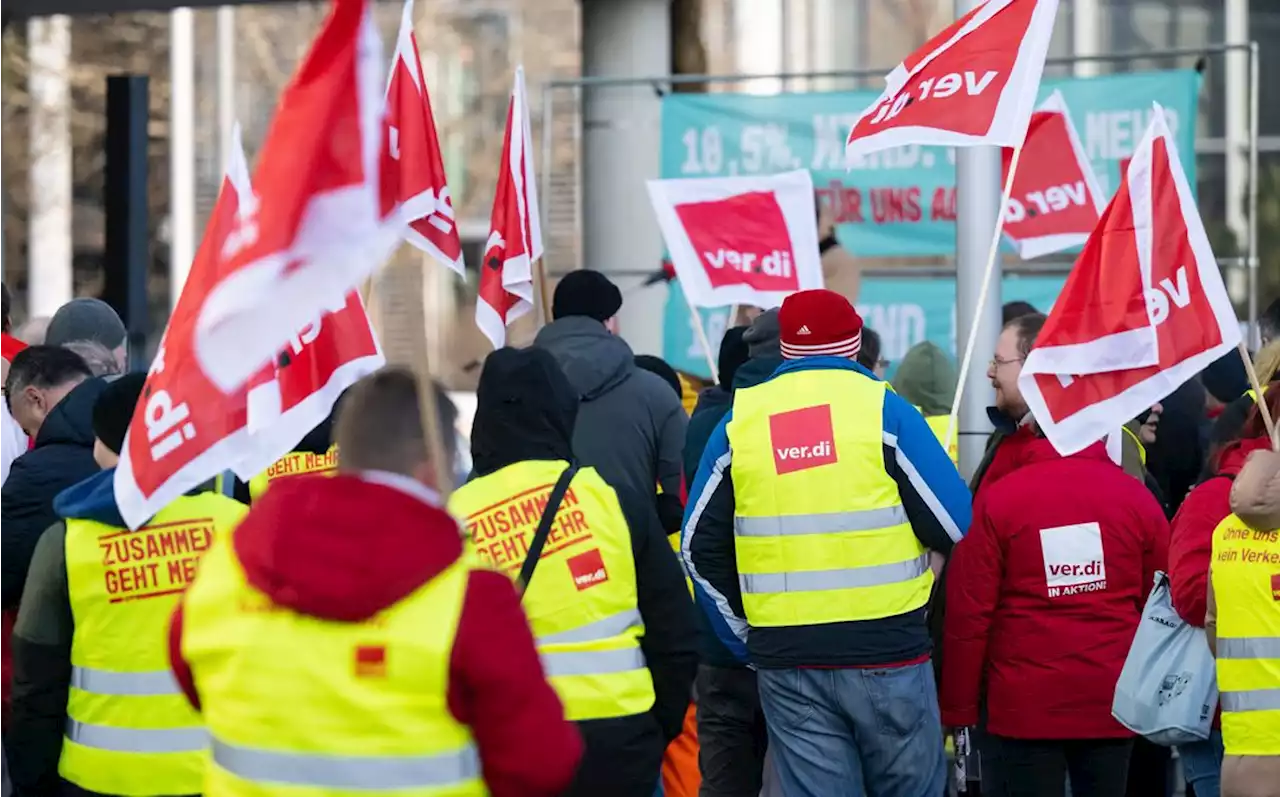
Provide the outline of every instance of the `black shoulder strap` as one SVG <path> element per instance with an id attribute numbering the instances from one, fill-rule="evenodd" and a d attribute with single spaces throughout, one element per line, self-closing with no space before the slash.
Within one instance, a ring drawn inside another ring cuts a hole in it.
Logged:
<path id="1" fill-rule="evenodd" d="M 560 476 L 548 497 L 548 501 L 529 547 L 528 553 L 520 571 L 518 582 L 522 596 L 526 592 L 539 560 L 559 508 L 572 480 L 580 468 L 577 463 L 570 463 Z"/>

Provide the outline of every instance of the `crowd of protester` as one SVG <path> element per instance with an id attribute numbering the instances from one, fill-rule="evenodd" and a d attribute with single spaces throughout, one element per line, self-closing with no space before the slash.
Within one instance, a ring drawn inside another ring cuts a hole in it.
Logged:
<path id="1" fill-rule="evenodd" d="M 1025 302 L 1009 302 L 988 372 L 995 398 L 986 453 L 967 487 L 958 474 L 955 438 L 945 439 L 957 378 L 954 360 L 934 342 L 918 342 L 895 363 L 847 299 L 831 291 L 804 292 L 724 333 L 715 380 L 691 397 L 691 379 L 654 356 L 637 356 L 616 332 L 623 295 L 602 273 L 579 270 L 558 283 L 549 320 L 528 349 L 499 349 L 481 371 L 466 482 L 442 504 L 426 438 L 442 433 L 451 464 L 457 459 L 453 404 L 437 389 L 439 431 L 422 426 L 413 376 L 391 368 L 359 382 L 295 451 L 327 465 L 294 478 L 208 485 L 167 507 L 147 528 L 204 517 L 214 539 L 187 594 L 118 604 L 86 587 L 87 551 L 126 531 L 110 483 L 144 377 L 127 373 L 125 325 L 105 302 L 76 298 L 22 339 L 11 332 L 9 291 L 4 290 L 2 551 L 5 774 L 17 795 L 128 795 L 350 793 L 347 789 L 426 778 L 452 794 L 731 797 L 838 794 L 933 797 L 958 788 L 1005 797 L 1170 797 L 1179 781 L 1195 797 L 1280 795 L 1280 756 L 1232 755 L 1220 733 L 1173 750 L 1136 737 L 1112 717 L 1112 697 L 1156 572 L 1167 572 L 1174 606 L 1185 622 L 1213 633 L 1218 613 L 1209 575 L 1215 529 L 1231 515 L 1263 531 L 1280 526 L 1280 475 L 1257 401 L 1280 417 L 1280 300 L 1266 307 L 1253 365 L 1266 391 L 1255 397 L 1239 356 L 1225 357 L 1126 424 L 1115 447 L 1103 441 L 1063 458 L 1039 430 L 1018 388 L 1018 374 L 1047 318 Z M 171 695 L 95 685 L 172 667 Z M 947 762 L 956 729 L 973 739 L 971 782 L 957 783 Z M 120 746 L 164 731 L 167 747 Z M 357 639 L 355 665 L 333 656 Z M 541 489 L 537 513 L 515 508 Z M 598 547 L 584 553 L 572 540 L 587 533 Z"/>

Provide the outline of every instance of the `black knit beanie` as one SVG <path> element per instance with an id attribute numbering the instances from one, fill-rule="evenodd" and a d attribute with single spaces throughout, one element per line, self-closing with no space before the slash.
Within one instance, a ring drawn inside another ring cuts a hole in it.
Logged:
<path id="1" fill-rule="evenodd" d="M 140 372 L 131 372 L 114 379 L 103 390 L 94 404 L 92 421 L 95 437 L 114 453 L 119 454 L 122 450 L 124 439 L 145 384 L 147 374 Z"/>
<path id="2" fill-rule="evenodd" d="M 584 316 L 603 322 L 616 315 L 622 304 L 622 295 L 616 285 L 603 274 L 597 271 L 583 269 L 571 272 L 561 279 L 554 290 L 552 312 L 554 320 L 572 316 Z"/>

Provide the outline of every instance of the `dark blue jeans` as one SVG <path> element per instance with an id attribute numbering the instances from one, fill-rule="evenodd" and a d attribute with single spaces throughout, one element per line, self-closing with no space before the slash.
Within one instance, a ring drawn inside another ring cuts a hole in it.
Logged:
<path id="1" fill-rule="evenodd" d="M 806 669 L 760 670 L 758 678 L 762 705 L 768 725 L 770 751 L 774 757 L 783 794 L 789 797 L 849 795 L 853 797 L 943 797 L 946 785 L 946 764 L 932 664 L 926 662 L 903 667 L 876 669 Z"/>
<path id="2" fill-rule="evenodd" d="M 1209 738 L 1205 740 L 1178 746 L 1178 750 L 1185 781 L 1194 788 L 1195 797 L 1219 797 L 1221 789 L 1221 772 L 1224 754 L 1222 735 L 1220 730 L 1213 730 Z"/>

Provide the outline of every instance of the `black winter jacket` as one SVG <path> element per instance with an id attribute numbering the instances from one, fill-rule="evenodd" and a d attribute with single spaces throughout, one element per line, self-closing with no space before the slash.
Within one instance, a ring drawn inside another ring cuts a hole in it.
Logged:
<path id="1" fill-rule="evenodd" d="M 53 509 L 53 500 L 63 490 L 93 475 L 100 469 L 93 457 L 94 434 L 92 426 L 92 412 L 94 404 L 107 383 L 102 378 L 91 378 L 73 389 L 49 412 L 36 436 L 34 448 L 14 460 L 0 497 L 0 575 L 2 579 L 3 609 L 15 608 L 20 600 L 35 547 L 43 532 L 59 519 Z"/>

